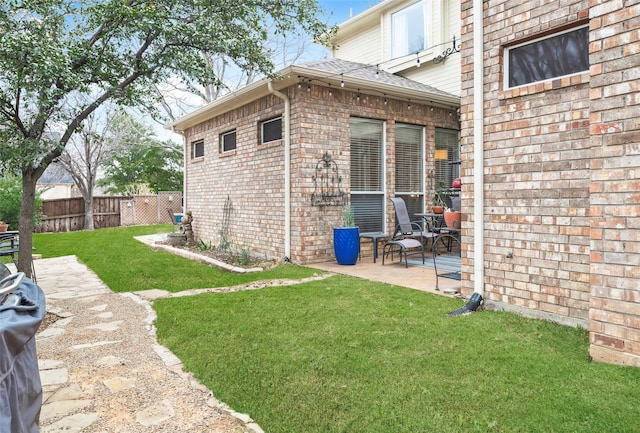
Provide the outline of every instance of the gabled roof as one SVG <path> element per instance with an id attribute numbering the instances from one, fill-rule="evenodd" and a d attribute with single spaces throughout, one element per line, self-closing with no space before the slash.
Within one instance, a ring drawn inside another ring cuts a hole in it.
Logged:
<path id="1" fill-rule="evenodd" d="M 274 90 L 281 90 L 297 83 L 305 83 L 312 85 L 330 86 L 337 89 L 343 88 L 346 90 L 379 96 L 404 100 L 410 100 L 418 103 L 455 108 L 459 106 L 459 98 L 454 95 L 415 81 L 380 70 L 374 65 L 369 65 L 332 58 L 287 67 L 277 73 L 279 79 L 262 79 L 227 95 L 165 126 L 165 128 L 179 132 L 210 119 L 245 105 L 269 94 L 268 83 L 271 82 Z"/>

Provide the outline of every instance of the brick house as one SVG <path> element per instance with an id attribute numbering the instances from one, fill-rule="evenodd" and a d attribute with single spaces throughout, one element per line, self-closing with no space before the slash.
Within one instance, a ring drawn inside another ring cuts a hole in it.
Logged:
<path id="1" fill-rule="evenodd" d="M 466 292 L 482 292 L 485 299 L 535 315 L 582 325 L 590 330 L 590 354 L 594 360 L 640 366 L 640 121 L 640 3 L 617 1 L 516 2 L 505 0 L 477 1 L 462 1 L 462 89 L 461 98 L 463 209 L 467 215 L 463 235 L 467 258 L 463 285 Z"/>
<path id="2" fill-rule="evenodd" d="M 327 60 L 291 66 L 279 72 L 280 79 L 259 81 L 220 99 L 172 123 L 170 128 L 183 134 L 186 148 L 185 209 L 192 211 L 195 238 L 214 245 L 230 242 L 232 248 L 266 258 L 286 258 L 297 263 L 311 263 L 333 259 L 332 227 L 341 224 L 342 204 L 349 203 L 354 207 L 356 222 L 362 231 L 391 231 L 395 221 L 394 211 L 387 197 L 403 196 L 412 212 L 423 212 L 429 200 L 429 174 L 445 166 L 448 159 L 459 158 L 458 96 L 382 70 L 376 66 L 336 59 Z M 336 171 L 322 171 L 328 161 Z M 444 156 L 444 160 L 436 160 L 436 147 Z"/>
<path id="3" fill-rule="evenodd" d="M 331 227 L 340 221 L 340 207 L 312 205 L 316 167 L 326 153 L 336 162 L 342 179 L 340 189 L 360 208 L 359 224 L 368 231 L 391 228 L 395 218 L 386 198 L 396 195 L 406 198 L 413 212 L 426 207 L 433 179 L 447 179 L 448 162 L 461 157 L 462 197 L 463 291 L 468 295 L 476 291 L 493 304 L 528 315 L 584 327 L 590 331 L 590 354 L 594 360 L 640 366 L 640 181 L 640 125 L 638 121 L 640 54 L 640 5 L 617 1 L 597 3 L 580 0 L 545 3 L 501 0 L 429 1 L 386 0 L 341 25 L 333 60 L 303 67 L 295 65 L 282 71 L 283 80 L 255 84 L 172 124 L 184 134 L 187 148 L 187 206 L 194 211 L 196 236 L 217 243 L 221 233 L 229 233 L 238 246 L 248 246 L 252 252 L 307 263 L 331 259 Z M 415 7 L 434 18 L 424 32 L 429 42 L 416 51 L 397 51 L 395 26 L 401 29 L 407 14 L 415 15 Z M 288 110 L 290 132 L 262 145 L 263 122 L 283 117 Z M 456 32 L 460 32 L 461 53 L 439 63 L 430 61 L 448 46 Z M 379 145 L 376 173 L 365 170 L 370 164 L 358 164 L 358 157 L 366 157 L 361 145 Z M 404 173 L 400 169 L 416 159 L 424 163 Z M 225 150 L 227 133 L 232 134 L 234 150 Z M 438 160 L 438 150 L 446 150 L 447 160 Z M 372 188 L 368 183 L 371 175 L 381 184 Z M 460 95 L 460 128 L 455 114 Z M 458 151 L 457 129 L 461 129 L 461 147 Z M 401 158 L 423 148 L 417 157 Z M 415 137 L 406 143 L 397 137 Z"/>

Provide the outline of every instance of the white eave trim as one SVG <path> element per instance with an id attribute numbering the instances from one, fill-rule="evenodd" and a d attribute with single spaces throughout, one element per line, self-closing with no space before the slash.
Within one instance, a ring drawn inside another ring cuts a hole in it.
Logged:
<path id="1" fill-rule="evenodd" d="M 456 109 L 460 103 L 460 99 L 453 95 L 449 96 L 422 90 L 403 87 L 383 82 L 378 82 L 366 79 L 335 73 L 296 65 L 292 65 L 278 72 L 280 79 L 263 79 L 231 93 L 166 125 L 165 128 L 176 131 L 183 131 L 198 124 L 252 102 L 271 93 L 267 87 L 270 80 L 275 90 L 281 90 L 299 82 L 299 76 L 312 80 L 311 85 L 325 85 L 329 83 L 336 89 L 341 90 L 340 82 L 343 78 L 349 84 L 345 90 L 354 91 L 358 89 L 363 94 L 368 94 L 378 96 L 385 94 L 387 98 L 409 99 L 413 102 Z"/>

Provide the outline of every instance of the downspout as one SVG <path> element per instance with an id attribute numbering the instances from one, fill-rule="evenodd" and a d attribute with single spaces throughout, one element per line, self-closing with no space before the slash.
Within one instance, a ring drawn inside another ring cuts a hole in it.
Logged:
<path id="1" fill-rule="evenodd" d="M 474 201 L 474 289 L 474 293 L 482 297 L 484 293 L 484 164 L 484 75 L 484 33 L 483 10 L 483 0 L 473 0 L 474 33 L 473 38 L 474 73 L 473 136 L 474 149 L 473 153 Z"/>
<path id="2" fill-rule="evenodd" d="M 483 8 L 483 0 L 473 0 L 473 67 L 474 71 L 473 86 L 473 142 L 474 146 L 473 155 L 473 164 L 474 204 L 473 208 L 474 234 L 473 242 L 474 248 L 474 292 L 465 306 L 448 314 L 450 316 L 468 314 L 474 311 L 483 303 L 484 287 L 484 175 L 484 137 L 483 133 L 484 119 L 484 91 L 483 87 L 484 65 L 483 59 L 484 51 L 483 47 L 484 35 Z"/>
<path id="3" fill-rule="evenodd" d="M 272 85 L 272 81 L 268 81 L 267 85 L 270 92 L 284 101 L 284 112 L 283 116 L 284 124 L 284 205 L 285 215 L 284 219 L 285 237 L 285 255 L 284 260 L 289 261 L 291 257 L 291 184 L 290 159 L 290 149 L 291 145 L 290 138 L 290 99 L 284 94 L 274 89 Z"/>

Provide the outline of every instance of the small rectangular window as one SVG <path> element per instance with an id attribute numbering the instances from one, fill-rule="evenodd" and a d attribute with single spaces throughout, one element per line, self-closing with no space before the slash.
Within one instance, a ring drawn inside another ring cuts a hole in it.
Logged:
<path id="1" fill-rule="evenodd" d="M 267 120 L 260 123 L 261 144 L 263 144 L 283 139 L 282 138 L 282 117 L 279 117 Z"/>
<path id="2" fill-rule="evenodd" d="M 224 133 L 220 135 L 220 152 L 222 153 L 234 150 L 236 149 L 236 130 L 234 130 Z"/>
<path id="3" fill-rule="evenodd" d="M 589 28 L 585 26 L 575 29 L 569 30 L 522 44 L 507 48 L 504 56 L 506 64 L 505 85 L 510 88 L 584 72 L 589 70 Z"/>
<path id="4" fill-rule="evenodd" d="M 191 158 L 193 159 L 200 158 L 204 156 L 204 142 L 203 140 L 199 140 L 191 143 Z"/>

